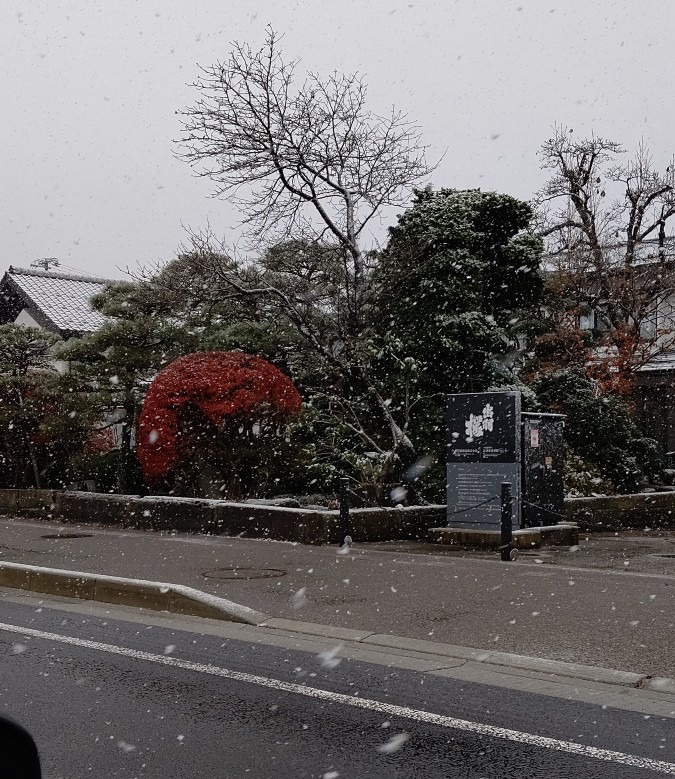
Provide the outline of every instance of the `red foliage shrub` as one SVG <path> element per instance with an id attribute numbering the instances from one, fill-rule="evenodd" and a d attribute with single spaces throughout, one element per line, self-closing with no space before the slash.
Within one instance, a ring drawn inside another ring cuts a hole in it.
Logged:
<path id="1" fill-rule="evenodd" d="M 94 430 L 84 444 L 84 455 L 97 455 L 106 454 L 114 450 L 117 446 L 114 432 L 112 428 L 106 428 L 104 429 Z"/>
<path id="2" fill-rule="evenodd" d="M 139 423 L 137 453 L 146 480 L 152 482 L 170 474 L 180 462 L 181 456 L 178 440 L 180 415 L 192 406 L 197 408 L 213 423 L 220 424 L 228 418 L 239 416 L 251 418 L 268 417 L 283 418 L 296 414 L 301 408 L 301 397 L 292 382 L 276 367 L 260 357 L 238 352 L 204 352 L 187 355 L 174 361 L 155 377 L 145 397 Z"/>

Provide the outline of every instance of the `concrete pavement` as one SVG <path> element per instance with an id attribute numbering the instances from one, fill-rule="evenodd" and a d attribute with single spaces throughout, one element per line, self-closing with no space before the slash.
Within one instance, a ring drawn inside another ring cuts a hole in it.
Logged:
<path id="1" fill-rule="evenodd" d="M 540 554 L 514 563 L 457 554 L 415 554 L 385 545 L 363 545 L 340 555 L 335 548 L 205 536 L 181 536 L 139 531 L 118 531 L 18 520 L 3 520 L 0 524 L 0 560 L 188 585 L 277 617 L 476 648 L 607 667 L 656 676 L 675 676 L 671 649 L 675 608 L 675 577 L 665 573 L 625 571 L 628 567 L 599 569 L 574 567 L 579 551 L 557 556 L 556 564 L 546 564 Z"/>

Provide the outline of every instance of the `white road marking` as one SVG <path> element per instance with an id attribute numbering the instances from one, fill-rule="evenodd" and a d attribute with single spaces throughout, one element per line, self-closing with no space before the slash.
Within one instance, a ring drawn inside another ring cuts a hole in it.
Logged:
<path id="1" fill-rule="evenodd" d="M 675 776 L 675 763 L 668 762 L 580 744 L 513 730 L 368 699 L 361 698 L 215 666 L 84 639 L 77 638 L 4 623 L 0 623 L 0 630 L 13 633 L 146 661 L 260 686 L 275 690 L 377 712 L 389 716 L 405 718 L 414 721 L 527 745 L 662 773 Z"/>

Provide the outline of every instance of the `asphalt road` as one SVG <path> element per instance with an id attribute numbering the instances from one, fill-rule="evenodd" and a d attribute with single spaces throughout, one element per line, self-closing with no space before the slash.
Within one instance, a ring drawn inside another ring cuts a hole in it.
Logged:
<path id="1" fill-rule="evenodd" d="M 41 605 L 38 597 L 20 603 L 0 599 L 0 709 L 25 724 L 37 739 L 47 779 L 90 777 L 134 777 L 170 779 L 177 777 L 319 777 L 329 779 L 340 777 L 460 777 L 464 779 L 521 777 L 635 777 L 675 775 L 674 720 L 397 669 L 248 642 L 67 611 Z"/>
<path id="2" fill-rule="evenodd" d="M 273 616 L 416 638 L 664 676 L 675 676 L 672 647 L 675 624 L 675 575 L 635 573 L 621 562 L 619 570 L 572 568 L 577 553 L 568 553 L 570 567 L 535 562 L 536 556 L 514 564 L 482 559 L 406 553 L 407 544 L 388 552 L 389 545 L 356 545 L 348 556 L 336 554 L 336 547 L 314 547 L 267 541 L 197 535 L 172 535 L 155 532 L 116 530 L 20 520 L 0 521 L 0 559 L 13 562 L 184 584 L 204 590 Z"/>

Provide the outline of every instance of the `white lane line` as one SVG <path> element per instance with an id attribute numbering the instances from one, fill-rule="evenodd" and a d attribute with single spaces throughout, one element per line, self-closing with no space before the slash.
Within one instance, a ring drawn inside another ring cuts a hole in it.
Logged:
<path id="1" fill-rule="evenodd" d="M 4 623 L 0 623 L 0 630 L 141 660 L 206 674 L 312 698 L 331 702 L 442 727 L 510 741 L 527 745 L 662 773 L 675 776 L 675 763 L 658 760 L 551 738 L 437 714 L 425 711 L 352 696 L 219 667 L 90 640 L 82 639 Z"/>

